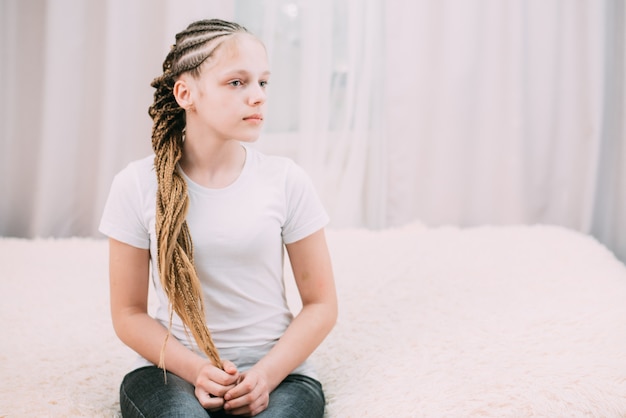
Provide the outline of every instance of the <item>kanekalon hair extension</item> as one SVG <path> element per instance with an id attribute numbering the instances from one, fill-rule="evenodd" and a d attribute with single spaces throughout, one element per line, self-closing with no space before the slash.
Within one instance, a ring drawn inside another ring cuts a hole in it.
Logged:
<path id="1" fill-rule="evenodd" d="M 207 326 L 201 285 L 194 265 L 192 240 L 186 220 L 189 202 L 186 182 L 176 168 L 181 158 L 185 127 L 185 110 L 178 105 L 173 93 L 173 87 L 179 75 L 188 71 L 198 77 L 200 67 L 212 54 L 224 38 L 239 32 L 247 32 L 245 28 L 235 23 L 213 19 L 194 22 L 176 36 L 176 42 L 171 48 L 163 64 L 163 74 L 152 81 L 151 86 L 155 88 L 153 104 L 149 108 L 149 114 L 153 121 L 152 136 L 152 145 L 155 156 L 154 164 L 158 182 L 156 201 L 156 226 L 158 266 L 161 282 L 170 303 L 170 319 L 168 333 L 161 351 L 159 366 L 165 370 L 165 348 L 171 331 L 173 312 L 180 317 L 187 331 L 191 332 L 198 346 L 215 366 L 222 368 L 222 363 Z"/>

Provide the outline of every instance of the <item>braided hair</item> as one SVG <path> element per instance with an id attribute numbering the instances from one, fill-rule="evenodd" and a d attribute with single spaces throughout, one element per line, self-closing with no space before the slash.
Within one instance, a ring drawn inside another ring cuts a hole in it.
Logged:
<path id="1" fill-rule="evenodd" d="M 214 41 L 248 30 L 238 24 L 217 19 L 195 21 L 175 36 L 176 41 L 163 62 L 163 74 L 152 81 L 151 86 L 155 88 L 153 104 L 149 108 L 149 114 L 153 121 L 152 136 L 152 145 L 155 156 L 154 163 L 158 184 L 156 199 L 156 227 L 158 268 L 162 285 L 170 304 L 170 319 L 168 332 L 161 351 L 159 366 L 165 370 L 165 347 L 171 331 L 173 312 L 180 317 L 187 331 L 191 332 L 198 346 L 215 366 L 222 368 L 222 363 L 207 326 L 201 285 L 194 266 L 192 241 L 186 218 L 189 202 L 186 182 L 176 168 L 181 158 L 186 122 L 184 109 L 179 106 L 173 93 L 174 83 L 182 73 L 189 72 L 194 76 L 199 76 L 201 64 L 211 56 L 219 43 Z"/>

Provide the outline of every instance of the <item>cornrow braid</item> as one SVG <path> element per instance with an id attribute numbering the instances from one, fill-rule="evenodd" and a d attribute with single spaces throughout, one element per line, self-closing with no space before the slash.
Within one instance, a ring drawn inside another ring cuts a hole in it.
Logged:
<path id="1" fill-rule="evenodd" d="M 185 110 L 178 105 L 173 93 L 173 88 L 178 76 L 186 71 L 198 76 L 201 65 L 213 52 L 217 46 L 213 41 L 240 32 L 248 31 L 238 24 L 215 19 L 194 22 L 176 36 L 176 40 L 163 63 L 163 74 L 152 81 L 151 86 L 155 88 L 153 103 L 148 112 L 153 121 L 152 136 L 152 146 L 155 154 L 154 165 L 157 177 L 156 213 L 157 263 L 162 285 L 170 304 L 170 316 L 168 332 L 161 351 L 159 366 L 165 370 L 165 347 L 171 333 L 173 312 L 180 317 L 187 331 L 191 332 L 198 346 L 215 366 L 222 368 L 222 363 L 207 326 L 202 289 L 194 264 L 192 239 L 186 220 L 189 203 L 186 183 L 177 168 L 182 155 L 185 125 Z"/>

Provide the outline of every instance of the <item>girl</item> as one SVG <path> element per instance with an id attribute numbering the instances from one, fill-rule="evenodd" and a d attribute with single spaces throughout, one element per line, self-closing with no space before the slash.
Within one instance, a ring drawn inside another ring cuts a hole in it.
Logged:
<path id="1" fill-rule="evenodd" d="M 153 120 L 152 142 L 154 155 L 130 164 L 115 177 L 99 228 L 110 240 L 110 280 L 112 323 L 119 338 L 141 356 L 120 387 L 120 402 L 123 416 L 156 416 L 215 417 L 230 415 L 274 417 L 322 417 L 325 399 L 313 369 L 306 360 L 331 330 L 338 314 L 333 272 L 323 229 L 329 220 L 305 172 L 287 158 L 265 156 L 245 144 L 258 138 L 263 122 L 269 73 L 267 56 L 263 44 L 238 24 L 217 20 L 206 20 L 193 23 L 178 35 L 163 64 L 163 74 L 154 80 L 154 102 L 148 111 Z M 294 319 L 286 303 L 283 275 L 284 247 L 288 253 L 303 307 Z M 150 275 L 160 304 L 153 318 L 148 314 L 147 306 Z"/>

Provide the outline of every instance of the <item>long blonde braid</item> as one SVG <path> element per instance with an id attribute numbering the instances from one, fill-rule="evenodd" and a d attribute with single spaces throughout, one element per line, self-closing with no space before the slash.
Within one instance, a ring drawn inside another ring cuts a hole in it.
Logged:
<path id="1" fill-rule="evenodd" d="M 176 102 L 173 92 L 174 83 L 181 73 L 190 72 L 195 76 L 199 75 L 201 65 L 215 50 L 216 39 L 239 32 L 246 32 L 245 28 L 237 24 L 216 19 L 194 22 L 176 36 L 176 43 L 172 47 L 163 64 L 163 74 L 152 81 L 151 86 L 156 89 L 153 102 L 148 111 L 153 121 L 152 144 L 155 155 L 154 164 L 158 182 L 156 201 L 156 226 L 158 267 L 162 285 L 170 304 L 170 320 L 168 333 L 161 352 L 159 366 L 165 370 L 165 349 L 172 325 L 172 316 L 174 312 L 180 317 L 187 330 L 190 330 L 197 344 L 215 366 L 222 368 L 222 363 L 207 326 L 201 285 L 194 266 L 192 241 L 186 218 L 189 202 L 186 182 L 176 168 L 182 156 L 185 125 L 185 111 Z"/>

